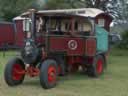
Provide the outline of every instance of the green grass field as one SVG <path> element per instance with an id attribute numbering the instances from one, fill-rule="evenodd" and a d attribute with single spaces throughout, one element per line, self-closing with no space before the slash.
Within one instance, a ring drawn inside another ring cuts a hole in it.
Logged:
<path id="1" fill-rule="evenodd" d="M 83 74 L 79 73 L 74 74 L 59 78 L 60 79 L 56 88 L 51 89 L 49 90 L 45 90 L 41 88 L 38 77 L 34 78 L 32 78 L 26 77 L 24 82 L 22 85 L 15 87 L 8 87 L 4 81 L 3 74 L 4 68 L 6 63 L 11 56 L 12 58 L 15 53 L 11 52 L 6 53 L 7 56 L 5 57 L 4 58 L 2 53 L 0 53 L 0 96 L 128 96 L 128 51 L 121 51 L 114 50 L 109 58 L 108 63 L 108 67 L 104 75 L 99 78 L 90 78 Z"/>

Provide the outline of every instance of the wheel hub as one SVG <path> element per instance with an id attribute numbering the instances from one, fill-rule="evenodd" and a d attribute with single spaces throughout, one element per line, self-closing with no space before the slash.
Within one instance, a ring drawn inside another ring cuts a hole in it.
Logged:
<path id="1" fill-rule="evenodd" d="M 56 80 L 56 70 L 54 66 L 50 66 L 48 70 L 48 82 L 50 83 L 54 83 Z"/>
<path id="2" fill-rule="evenodd" d="M 20 64 L 15 64 L 13 67 L 12 72 L 12 76 L 13 80 L 21 80 L 23 75 L 24 74 L 20 74 L 24 71 Z"/>

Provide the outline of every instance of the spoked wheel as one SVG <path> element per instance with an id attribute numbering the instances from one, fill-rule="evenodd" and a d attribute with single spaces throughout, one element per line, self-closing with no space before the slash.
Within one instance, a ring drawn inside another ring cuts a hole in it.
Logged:
<path id="1" fill-rule="evenodd" d="M 13 86 L 21 84 L 23 82 L 25 74 L 23 74 L 24 69 L 25 71 L 25 66 L 21 59 L 17 58 L 13 58 L 15 59 L 10 60 L 7 64 L 5 68 L 5 70 L 4 77 L 6 82 L 9 86 Z"/>
<path id="2" fill-rule="evenodd" d="M 55 87 L 57 83 L 57 79 L 58 73 L 57 63 L 53 60 L 49 60 L 51 59 L 44 61 L 41 67 L 40 72 L 40 82 L 42 87 L 46 89 L 49 89 Z"/>
<path id="3" fill-rule="evenodd" d="M 105 61 L 102 55 L 99 55 L 95 56 L 93 60 L 91 65 L 87 68 L 87 75 L 93 77 L 100 77 L 98 76 L 102 75 L 103 71 L 104 72 L 106 64 L 105 65 Z"/>

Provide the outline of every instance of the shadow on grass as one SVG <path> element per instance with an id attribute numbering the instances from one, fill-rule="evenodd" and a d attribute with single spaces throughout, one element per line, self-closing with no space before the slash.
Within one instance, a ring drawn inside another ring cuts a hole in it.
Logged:
<path id="1" fill-rule="evenodd" d="M 40 86 L 40 82 L 38 77 L 34 78 L 25 78 L 24 82 L 23 82 L 22 86 Z"/>
<path id="2" fill-rule="evenodd" d="M 60 85 L 64 83 L 65 82 L 70 82 L 79 81 L 83 81 L 84 79 L 85 82 L 89 80 L 98 80 L 106 78 L 105 77 L 103 74 L 101 77 L 97 78 L 93 78 L 89 77 L 85 74 L 81 72 L 76 72 L 78 73 L 74 73 L 64 76 L 60 76 L 58 79 L 58 84 Z M 29 86 L 27 87 L 34 86 L 39 87 L 40 86 L 41 88 L 40 83 L 39 77 L 35 77 L 37 78 L 25 78 L 25 80 L 22 85 L 23 86 Z"/>

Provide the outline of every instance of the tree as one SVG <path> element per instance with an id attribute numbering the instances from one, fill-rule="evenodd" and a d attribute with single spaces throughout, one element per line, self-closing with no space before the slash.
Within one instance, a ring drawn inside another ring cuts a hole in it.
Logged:
<path id="1" fill-rule="evenodd" d="M 128 21 L 128 17 L 127 19 L 128 15 L 128 1 L 126 0 L 120 0 L 121 10 L 122 17 L 123 21 Z"/>
<path id="2" fill-rule="evenodd" d="M 122 35 L 122 41 L 118 44 L 117 48 L 118 47 L 122 49 L 127 49 L 128 51 L 128 30 L 127 30 L 123 32 Z"/>
<path id="3" fill-rule="evenodd" d="M 9 21 L 13 20 L 11 19 L 18 15 L 20 14 L 29 8 L 32 8 L 35 0 L 0 0 L 0 17 L 4 18 L 4 20 Z"/>
<path id="4" fill-rule="evenodd" d="M 66 9 L 73 8 L 85 8 L 86 6 L 86 2 L 82 0 L 48 0 L 45 2 L 45 6 L 44 7 L 44 2 L 42 2 L 42 6 L 40 6 L 40 9 L 64 9 L 68 8 Z M 38 0 L 40 1 L 42 0 Z M 41 3 L 40 2 L 40 4 L 41 4 Z"/>
<path id="5" fill-rule="evenodd" d="M 46 4 L 45 9 L 57 9 L 70 8 L 69 4 L 66 4 L 68 3 L 64 0 L 48 0 L 48 2 Z"/>

